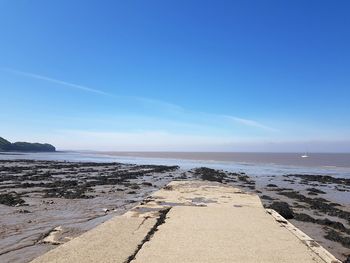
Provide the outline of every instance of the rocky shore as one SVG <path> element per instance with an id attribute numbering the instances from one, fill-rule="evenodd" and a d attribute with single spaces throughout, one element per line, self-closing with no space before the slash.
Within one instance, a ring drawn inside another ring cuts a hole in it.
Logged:
<path id="1" fill-rule="evenodd" d="M 223 183 L 244 189 L 258 194 L 265 207 L 270 207 L 276 210 L 304 232 L 313 238 L 338 258 L 345 261 L 350 253 L 350 179 L 338 178 L 326 175 L 287 174 L 283 176 L 271 176 L 266 180 L 240 172 L 232 172 L 201 167 L 189 170 L 185 170 L 175 166 L 153 165 L 137 165 L 114 163 L 70 162 L 20 160 L 1 160 L 0 165 L 0 262 L 26 262 L 98 225 L 116 215 L 122 214 L 150 194 L 174 180 L 187 180 L 198 179 Z"/>
<path id="2" fill-rule="evenodd" d="M 116 215 L 121 214 L 156 190 L 162 187 L 178 175 L 178 167 L 174 166 L 142 165 L 133 165 L 114 163 L 94 163 L 84 162 L 80 163 L 45 161 L 17 160 L 15 161 L 0 161 L 0 256 L 0 262 L 27 262 L 39 255 L 77 236 Z"/>

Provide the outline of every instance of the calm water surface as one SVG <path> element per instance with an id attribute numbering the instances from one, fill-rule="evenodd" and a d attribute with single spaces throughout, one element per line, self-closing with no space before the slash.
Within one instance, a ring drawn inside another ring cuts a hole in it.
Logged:
<path id="1" fill-rule="evenodd" d="M 238 171 L 245 172 L 250 175 L 260 176 L 279 175 L 293 173 L 326 174 L 339 177 L 346 177 L 350 178 L 350 154 L 334 154 L 316 153 L 310 154 L 310 158 L 300 158 L 301 154 L 291 153 L 196 153 L 162 152 L 57 152 L 55 153 L 12 153 L 0 154 L 0 159 L 27 159 L 46 160 L 69 161 L 115 162 L 142 164 L 151 164 L 178 165 L 184 169 L 190 169 L 195 167 L 204 166 L 212 168 L 238 172 Z"/>

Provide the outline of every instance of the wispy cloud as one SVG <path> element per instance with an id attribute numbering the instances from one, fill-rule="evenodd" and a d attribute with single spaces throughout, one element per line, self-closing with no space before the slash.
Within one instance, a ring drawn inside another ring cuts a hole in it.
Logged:
<path id="1" fill-rule="evenodd" d="M 101 90 L 90 88 L 85 86 L 72 83 L 41 75 L 27 72 L 20 71 L 12 69 L 7 68 L 3 68 L 0 70 L 4 71 L 9 72 L 14 74 L 32 78 L 40 80 L 42 80 L 61 85 L 71 88 L 78 89 L 83 91 L 90 92 L 102 95 L 110 96 L 112 95 Z"/>
<path id="2" fill-rule="evenodd" d="M 237 123 L 239 123 L 247 126 L 254 127 L 269 131 L 278 131 L 277 129 L 267 126 L 258 122 L 254 120 L 246 119 L 233 116 L 223 115 L 226 119 L 233 121 Z"/>
<path id="3" fill-rule="evenodd" d="M 99 89 L 92 88 L 82 85 L 76 84 L 69 82 L 46 76 L 39 74 L 31 73 L 9 68 L 1 68 L 1 70 L 7 72 L 18 75 L 35 79 L 40 80 L 47 81 L 52 83 L 61 85 L 65 86 L 69 88 L 77 89 L 83 91 L 97 94 L 116 98 L 121 99 L 127 99 L 137 101 L 142 104 L 147 105 L 158 106 L 164 108 L 168 110 L 177 111 L 182 111 L 184 110 L 181 106 L 171 103 L 154 99 L 144 97 L 132 96 L 122 96 L 109 93 Z"/>
<path id="4" fill-rule="evenodd" d="M 125 99 L 145 105 L 149 105 L 152 107 L 159 108 L 163 111 L 181 114 L 183 115 L 202 116 L 206 116 L 210 118 L 219 118 L 230 122 L 234 122 L 246 126 L 261 129 L 267 131 L 276 132 L 277 129 L 268 126 L 261 123 L 257 121 L 238 117 L 234 116 L 214 114 L 202 112 L 190 111 L 187 110 L 181 106 L 171 103 L 164 101 L 144 97 L 132 96 L 122 96 L 109 93 L 99 89 L 91 88 L 86 86 L 73 83 L 46 76 L 39 74 L 32 73 L 9 68 L 1 68 L 0 70 L 14 74 L 35 79 L 49 82 L 67 87 L 73 89 L 81 90 L 81 91 L 93 93 L 118 99 Z"/>
<path id="5" fill-rule="evenodd" d="M 185 110 L 182 106 L 168 102 L 154 99 L 150 98 L 142 97 L 133 97 L 129 96 L 128 98 L 131 98 L 139 101 L 142 103 L 148 104 L 151 105 L 156 105 L 169 110 L 177 112 L 184 112 Z"/>
<path id="6" fill-rule="evenodd" d="M 55 139 L 55 144 L 61 148 L 86 150 L 92 149 L 103 150 L 114 150 L 118 149 L 119 151 L 130 150 L 157 150 L 162 151 L 167 150 L 182 151 L 188 149 L 201 151 L 202 150 L 206 151 L 215 149 L 215 147 L 227 146 L 231 146 L 234 140 L 232 137 L 225 137 L 183 134 L 179 133 L 171 133 L 157 130 L 145 131 L 121 132 L 92 131 L 78 130 L 58 130 L 52 135 Z"/>

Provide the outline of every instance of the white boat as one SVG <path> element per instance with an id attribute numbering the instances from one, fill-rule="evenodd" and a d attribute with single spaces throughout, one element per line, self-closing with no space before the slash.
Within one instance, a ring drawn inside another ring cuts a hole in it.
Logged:
<path id="1" fill-rule="evenodd" d="M 306 153 L 303 155 L 301 155 L 301 158 L 308 158 L 309 157 Z"/>

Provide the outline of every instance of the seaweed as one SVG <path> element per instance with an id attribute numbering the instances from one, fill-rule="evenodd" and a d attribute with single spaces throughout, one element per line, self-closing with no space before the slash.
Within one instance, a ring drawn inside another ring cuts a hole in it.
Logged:
<path id="1" fill-rule="evenodd" d="M 152 165 L 138 165 L 114 163 L 73 162 L 42 161 L 28 160 L 0 160 L 0 182 L 6 182 L 0 188 L 43 188 L 35 191 L 42 193 L 44 198 L 65 198 L 69 199 L 82 198 L 94 198 L 86 193 L 93 191 L 93 187 L 103 185 L 119 185 L 128 187 L 132 190 L 139 190 L 141 186 L 131 181 L 146 176 L 173 172 L 179 168 L 178 166 Z M 152 184 L 146 182 L 142 185 L 152 186 Z"/>
<path id="2" fill-rule="evenodd" d="M 302 182 L 306 184 L 307 184 L 310 182 L 314 182 L 314 181 L 326 184 L 337 184 L 350 186 L 350 179 L 346 178 L 340 178 L 334 177 L 327 175 L 322 175 L 302 174 L 289 174 L 287 175 L 283 175 L 286 177 L 296 177 L 302 179 Z"/>
<path id="3" fill-rule="evenodd" d="M 324 237 L 329 240 L 331 240 L 339 243 L 343 245 L 344 247 L 349 248 L 350 248 L 350 238 L 349 236 L 345 236 L 337 231 L 336 231 L 332 229 L 328 229 L 327 233 Z"/>
<path id="4" fill-rule="evenodd" d="M 341 222 L 333 221 L 327 218 L 322 219 L 318 219 L 314 218 L 309 215 L 302 213 L 295 213 L 294 215 L 294 219 L 300 221 L 313 223 L 325 226 L 330 227 L 337 230 L 341 231 L 345 233 L 350 234 L 350 229 L 345 227 Z"/>
<path id="5" fill-rule="evenodd" d="M 278 191 L 277 194 L 285 196 L 289 198 L 297 200 L 301 202 L 307 203 L 310 207 L 312 209 L 317 210 L 331 216 L 335 216 L 346 220 L 350 223 L 350 212 L 343 210 L 342 210 L 337 207 L 342 205 L 335 203 L 333 203 L 323 198 L 313 198 L 307 197 L 303 195 L 296 191 Z"/>
<path id="6" fill-rule="evenodd" d="M 316 194 L 314 195 L 321 194 L 325 194 L 327 193 L 323 191 L 316 188 L 307 188 L 306 190 L 310 192 L 307 194 Z"/>
<path id="7" fill-rule="evenodd" d="M 294 217 L 294 213 L 293 211 L 290 207 L 288 203 L 284 202 L 274 202 L 268 207 L 276 211 L 282 216 L 286 219 L 292 219 Z"/>
<path id="8" fill-rule="evenodd" d="M 273 184 L 268 184 L 265 186 L 270 187 L 279 187 L 277 185 Z"/>
<path id="9" fill-rule="evenodd" d="M 201 168 L 196 168 L 194 171 L 194 175 L 201 178 L 202 180 L 218 182 L 222 183 L 224 179 L 225 179 L 227 175 L 224 172 L 209 168 L 205 167 L 199 167 Z"/>
<path id="10" fill-rule="evenodd" d="M 22 205 L 26 202 L 20 197 L 20 195 L 15 192 L 9 192 L 11 193 L 0 194 L 0 204 L 6 205 L 9 206 L 15 206 Z"/>

